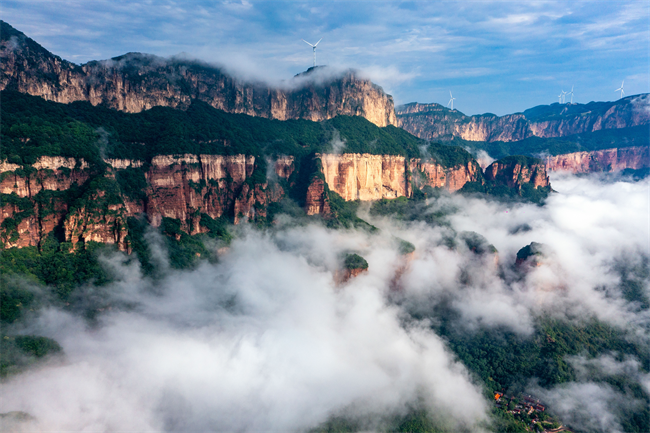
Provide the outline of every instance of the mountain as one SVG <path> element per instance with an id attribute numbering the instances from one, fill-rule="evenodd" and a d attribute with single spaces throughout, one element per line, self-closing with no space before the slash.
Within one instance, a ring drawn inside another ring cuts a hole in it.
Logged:
<path id="1" fill-rule="evenodd" d="M 626 97 L 612 102 L 591 102 L 587 104 L 561 104 L 557 103 L 539 106 L 517 113 L 499 117 L 493 114 L 467 116 L 456 110 L 451 110 L 439 104 L 427 104 L 411 103 L 396 108 L 399 126 L 416 136 L 429 140 L 449 140 L 455 138 L 469 141 L 496 142 L 508 142 L 519 141 L 532 137 L 553 138 L 613 129 L 621 129 L 650 124 L 650 102 L 648 93 Z"/>
<path id="2" fill-rule="evenodd" d="M 52 235 L 72 248 L 94 242 L 113 244 L 126 252 L 135 248 L 134 233 L 141 217 L 154 227 L 165 226 L 178 236 L 210 233 L 219 237 L 224 225 L 249 220 L 261 225 L 273 224 L 274 216 L 290 202 L 302 216 L 319 215 L 332 227 L 363 223 L 350 208 L 361 200 L 426 196 L 433 188 L 485 193 L 541 201 L 551 191 L 543 162 L 532 158 L 501 161 L 488 168 L 490 178 L 485 177 L 477 161 L 461 147 L 427 143 L 394 126 L 380 128 L 362 117 L 339 116 L 321 123 L 304 120 L 279 121 L 220 111 L 201 101 L 194 101 L 186 110 L 158 107 L 138 113 L 126 113 L 84 102 L 56 103 L 22 93 L 2 90 L 2 147 L 0 151 L 0 238 L 5 248 L 39 246 Z"/>
<path id="3" fill-rule="evenodd" d="M 0 21 L 0 90 L 14 90 L 62 103 L 84 101 L 128 112 L 138 112 L 158 106 L 186 109 L 195 98 L 216 108 L 229 112 L 282 120 L 292 119 L 325 120 L 340 115 L 362 116 L 379 126 L 396 125 L 393 101 L 380 87 L 353 71 L 336 73 L 325 67 L 310 68 L 307 72 L 296 76 L 282 87 L 272 87 L 262 82 L 245 82 L 212 65 L 179 57 L 167 59 L 147 54 L 130 53 L 107 60 L 93 61 L 78 66 L 55 55 L 4 21 Z"/>

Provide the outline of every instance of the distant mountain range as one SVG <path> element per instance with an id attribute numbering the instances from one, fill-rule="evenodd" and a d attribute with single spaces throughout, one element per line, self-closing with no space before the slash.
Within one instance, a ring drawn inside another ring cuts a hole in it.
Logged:
<path id="1" fill-rule="evenodd" d="M 550 138 L 561 137 L 610 129 L 620 129 L 650 124 L 650 99 L 648 94 L 630 96 L 611 102 L 591 102 L 587 104 L 560 104 L 542 105 L 526 110 L 522 113 L 499 116 L 490 113 L 470 116 L 435 103 L 430 104 L 410 103 L 396 108 L 399 126 L 416 136 L 429 140 L 451 140 L 455 138 L 470 141 L 495 142 L 499 141 L 504 142 L 520 141 L 532 137 Z"/>

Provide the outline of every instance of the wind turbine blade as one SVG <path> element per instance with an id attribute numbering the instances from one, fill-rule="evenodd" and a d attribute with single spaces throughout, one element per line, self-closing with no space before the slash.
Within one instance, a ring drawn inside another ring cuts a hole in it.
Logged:
<path id="1" fill-rule="evenodd" d="M 320 42 L 321 40 L 322 42 L 322 38 L 320 39 L 319 40 L 315 45 L 314 43 L 314 47 L 316 47 Z"/>
<path id="2" fill-rule="evenodd" d="M 302 38 L 303 42 L 304 42 L 313 47 L 315 45 L 312 45 L 312 44 L 308 42 L 303 39 Z"/>
<path id="3" fill-rule="evenodd" d="M 450 90 L 450 97 L 453 98 L 452 92 Z"/>

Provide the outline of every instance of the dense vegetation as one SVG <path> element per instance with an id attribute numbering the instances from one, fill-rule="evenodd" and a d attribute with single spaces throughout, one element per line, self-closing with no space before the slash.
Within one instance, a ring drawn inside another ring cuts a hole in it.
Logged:
<path id="1" fill-rule="evenodd" d="M 423 142 L 404 131 L 394 127 L 379 128 L 362 117 L 339 116 L 323 123 L 301 120 L 279 121 L 239 114 L 231 114 L 214 108 L 204 102 L 194 101 L 186 111 L 164 107 L 156 107 L 140 113 L 130 114 L 83 102 L 60 104 L 17 92 L 2 91 L 2 145 L 0 158 L 16 164 L 32 164 L 41 155 L 56 155 L 81 158 L 95 164 L 101 164 L 101 157 L 138 159 L 148 161 L 155 155 L 188 153 L 199 154 L 293 155 L 299 158 L 311 153 L 332 151 L 332 140 L 336 135 L 344 144 L 343 152 L 399 155 L 417 157 Z"/>

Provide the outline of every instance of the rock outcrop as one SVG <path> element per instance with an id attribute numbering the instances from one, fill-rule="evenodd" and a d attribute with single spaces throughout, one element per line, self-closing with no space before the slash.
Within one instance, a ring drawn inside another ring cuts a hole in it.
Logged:
<path id="1" fill-rule="evenodd" d="M 340 195 L 345 200 L 376 200 L 384 198 L 395 198 L 409 195 L 409 188 L 406 177 L 406 171 L 405 157 L 401 156 L 361 154 L 320 154 L 316 157 L 321 159 L 322 171 L 329 188 Z"/>
<path id="2" fill-rule="evenodd" d="M 144 214 L 151 225 L 160 226 L 165 218 L 176 220 L 180 230 L 191 235 L 210 231 L 210 222 L 224 217 L 236 224 L 244 220 L 265 221 L 270 204 L 281 200 L 286 193 L 282 186 L 294 188 L 296 179 L 304 178 L 304 207 L 307 215 L 321 215 L 326 218 L 335 216 L 331 206 L 330 192 L 335 192 L 345 200 L 375 200 L 411 196 L 415 187 L 430 186 L 456 192 L 469 182 L 480 186 L 487 182 L 519 190 L 527 184 L 537 187 L 549 187 L 544 164 L 528 157 L 509 157 L 494 163 L 486 170 L 485 179 L 475 159 L 452 167 L 446 167 L 432 160 L 408 159 L 402 156 L 361 154 L 317 154 L 296 177 L 293 157 L 285 156 L 260 162 L 252 155 L 230 155 L 181 154 L 156 156 L 147 162 L 138 160 L 106 159 L 105 163 L 92 166 L 80 159 L 57 157 L 42 157 L 29 167 L 0 162 L 3 171 L 0 175 L 0 238 L 5 247 L 39 246 L 44 239 L 55 230 L 73 247 L 80 243 L 95 242 L 113 244 L 122 250 L 129 251 L 129 218 Z"/>
<path id="3" fill-rule="evenodd" d="M 310 182 L 307 191 L 305 202 L 305 210 L 308 215 L 318 215 L 329 216 L 331 212 L 329 201 L 329 197 L 327 193 L 325 180 L 319 176 L 314 176 Z"/>
<path id="4" fill-rule="evenodd" d="M 282 120 L 293 119 L 325 120 L 340 115 L 362 116 L 379 126 L 397 125 L 392 97 L 368 79 L 361 77 L 354 71 L 335 73 L 323 67 L 311 68 L 283 88 L 274 88 L 260 82 L 253 83 L 241 81 L 218 68 L 201 62 L 177 58 L 166 59 L 146 54 L 130 53 L 108 60 L 94 61 L 81 65 L 76 65 L 52 54 L 34 41 L 4 22 L 0 22 L 0 90 L 9 89 L 41 97 L 47 100 L 65 103 L 76 101 L 87 101 L 94 105 L 102 104 L 121 111 L 138 112 L 157 106 L 187 108 L 194 98 L 225 111 Z"/>
<path id="5" fill-rule="evenodd" d="M 617 148 L 586 152 L 579 152 L 546 157 L 546 166 L 548 171 L 568 171 L 574 173 L 579 173 L 617 171 L 628 169 L 638 169 L 650 167 L 650 147 L 628 147 L 624 148 Z"/>
<path id="6" fill-rule="evenodd" d="M 523 156 L 511 156 L 492 163 L 485 171 L 485 177 L 487 181 L 497 185 L 507 186 L 509 188 L 521 189 L 524 184 L 531 184 L 534 188 L 541 187 L 545 188 L 550 186 L 550 182 L 547 173 L 545 164 L 540 160 Z"/>
<path id="7" fill-rule="evenodd" d="M 468 182 L 482 182 L 483 178 L 481 169 L 478 163 L 471 162 L 451 167 L 445 167 L 430 160 L 413 159 L 409 162 L 409 166 L 412 176 L 412 181 L 415 186 L 422 187 L 426 185 L 436 188 L 442 188 L 452 192 L 459 190 Z"/>
<path id="8" fill-rule="evenodd" d="M 416 136 L 429 140 L 447 140 L 457 137 L 470 141 L 483 141 L 487 142 L 502 141 L 507 142 L 523 140 L 530 137 L 561 137 L 606 129 L 617 129 L 650 124 L 650 100 L 648 94 L 643 94 L 626 97 L 612 102 L 592 102 L 588 104 L 553 104 L 549 106 L 538 106 L 520 113 L 500 117 L 492 114 L 467 116 L 456 110 L 451 110 L 439 104 L 425 104 L 413 103 L 398 107 L 396 111 L 399 126 Z"/>
<path id="9" fill-rule="evenodd" d="M 42 157 L 26 171 L 15 164 L 3 164 L 4 172 L 0 173 L 0 192 L 3 196 L 0 208 L 0 238 L 6 247 L 38 246 L 45 237 L 57 227 L 61 227 L 66 241 L 73 245 L 93 241 L 117 245 L 122 250 L 128 250 L 127 233 L 127 218 L 144 213 L 152 225 L 159 226 L 164 217 L 181 220 L 181 229 L 192 235 L 206 230 L 201 224 L 203 215 L 215 219 L 225 216 L 237 223 L 244 219 L 257 219 L 266 217 L 267 204 L 281 199 L 284 192 L 278 183 L 250 181 L 256 169 L 254 156 L 189 155 L 166 155 L 154 157 L 148 166 L 148 171 L 139 171 L 146 186 L 135 198 L 125 194 L 116 178 L 120 170 L 142 167 L 143 161 L 105 160 L 111 166 L 105 173 L 90 169 L 85 161 L 70 158 Z M 285 157 L 271 162 L 276 169 L 276 176 L 286 179 L 293 170 L 293 158 Z M 76 190 L 80 191 L 78 196 L 73 195 Z"/>
<path id="10" fill-rule="evenodd" d="M 321 160 L 324 177 L 329 189 L 337 193 L 345 200 L 360 200 L 364 201 L 395 198 L 404 196 L 409 197 L 412 193 L 411 184 L 420 187 L 427 185 L 436 188 L 442 188 L 452 192 L 459 190 L 468 182 L 482 182 L 482 173 L 480 167 L 473 162 L 452 167 L 445 167 L 431 160 L 424 160 L 417 158 L 408 160 L 403 156 L 360 154 L 320 154 L 316 156 Z"/>

